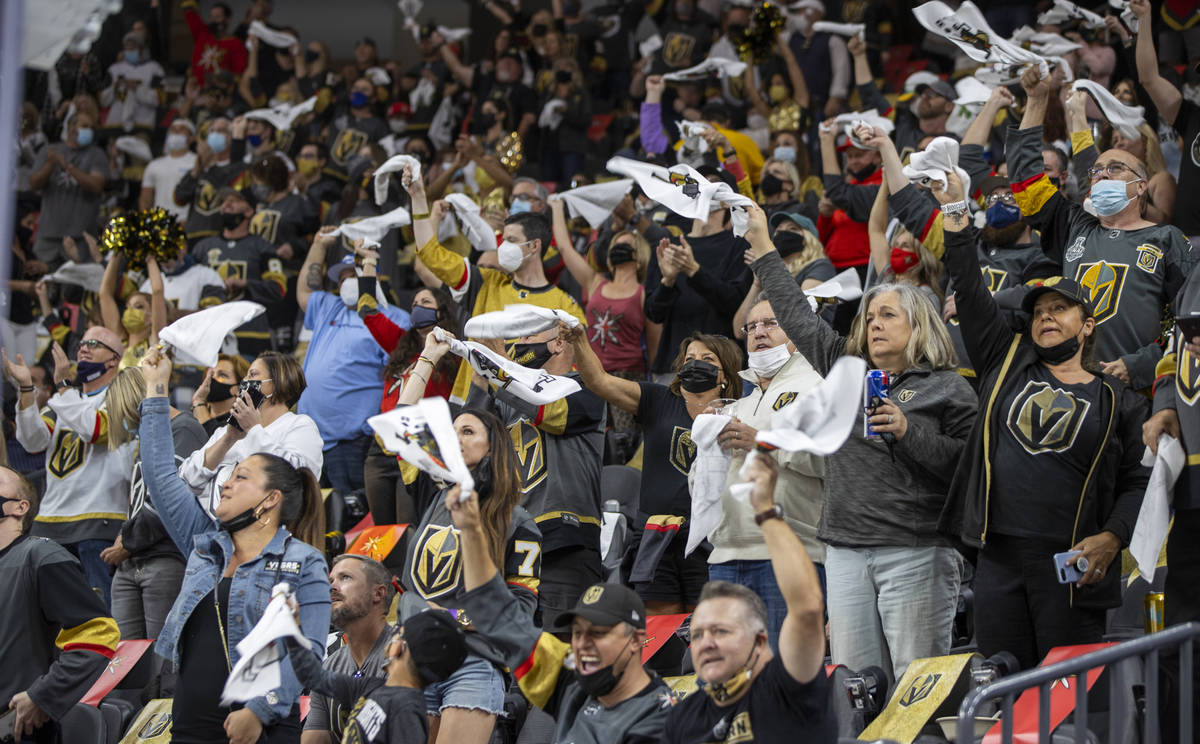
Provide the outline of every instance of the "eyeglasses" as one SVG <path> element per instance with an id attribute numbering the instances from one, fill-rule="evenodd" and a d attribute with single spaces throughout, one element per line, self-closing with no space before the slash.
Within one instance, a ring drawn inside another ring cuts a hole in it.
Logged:
<path id="1" fill-rule="evenodd" d="M 1015 205 L 1016 203 L 1015 197 L 1010 191 L 998 194 L 994 194 L 988 197 L 985 202 L 988 207 L 992 206 L 998 202 L 1003 202 L 1009 205 Z"/>
<path id="2" fill-rule="evenodd" d="M 1116 161 L 1091 168 L 1088 172 L 1092 180 L 1097 180 L 1106 176 L 1124 180 L 1127 175 L 1131 175 L 1135 176 L 1135 180 L 1141 180 L 1141 176 L 1133 169 L 1122 163 Z"/>
<path id="3" fill-rule="evenodd" d="M 98 348 L 103 348 L 108 350 L 114 354 L 121 357 L 121 353 L 97 339 L 87 339 L 79 342 L 79 348 L 81 349 L 85 348 L 94 351 Z"/>
<path id="4" fill-rule="evenodd" d="M 779 326 L 778 320 L 774 318 L 766 318 L 760 320 L 749 322 L 742 326 L 743 332 L 748 335 L 761 328 L 766 331 Z"/>

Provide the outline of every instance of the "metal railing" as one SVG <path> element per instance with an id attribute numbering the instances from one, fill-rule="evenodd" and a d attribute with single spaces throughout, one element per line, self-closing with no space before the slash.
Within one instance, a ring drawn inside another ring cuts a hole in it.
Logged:
<path id="1" fill-rule="evenodd" d="M 1087 743 L 1088 687 L 1085 674 L 1090 670 L 1136 657 L 1145 659 L 1145 704 L 1143 744 L 1159 743 L 1158 698 L 1159 652 L 1170 647 L 1179 647 L 1179 742 L 1192 742 L 1193 721 L 1192 716 L 1193 644 L 1200 635 L 1200 622 L 1191 622 L 1048 666 L 1033 669 L 999 679 L 969 693 L 959 708 L 956 742 L 970 744 L 975 741 L 975 717 L 986 702 L 1002 698 L 1002 743 L 1013 743 L 1012 709 L 1017 696 L 1027 689 L 1039 687 L 1038 742 L 1046 744 L 1050 741 L 1050 690 L 1056 681 L 1073 676 L 1076 696 L 1074 738 L 1076 744 Z M 1126 686 L 1109 684 L 1110 704 L 1110 721 L 1120 706 L 1119 697 Z M 1110 733 L 1121 728 L 1110 726 Z"/>

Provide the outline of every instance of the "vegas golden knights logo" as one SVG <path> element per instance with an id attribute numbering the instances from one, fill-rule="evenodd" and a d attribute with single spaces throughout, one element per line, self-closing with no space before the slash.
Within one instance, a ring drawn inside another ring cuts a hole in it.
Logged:
<path id="1" fill-rule="evenodd" d="M 728 80 L 730 93 L 733 98 L 740 101 L 745 100 L 746 96 L 744 78 L 740 76 L 725 78 Z"/>
<path id="2" fill-rule="evenodd" d="M 1177 356 L 1176 386 L 1179 398 L 1189 406 L 1193 406 L 1200 395 L 1200 360 L 1184 347 Z"/>
<path id="3" fill-rule="evenodd" d="M 798 398 L 798 392 L 784 392 L 778 396 L 772 405 L 772 411 L 778 411 Z"/>
<path id="4" fill-rule="evenodd" d="M 930 674 L 917 676 L 898 701 L 901 706 L 908 707 L 913 705 L 928 697 L 936 687 L 943 675 L 939 674 Z"/>
<path id="5" fill-rule="evenodd" d="M 523 486 L 522 492 L 527 494 L 547 479 L 547 468 L 545 454 L 545 441 L 542 431 L 523 419 L 510 427 L 510 434 L 521 468 Z"/>
<path id="6" fill-rule="evenodd" d="M 1044 382 L 1030 381 L 1014 400 L 1008 415 L 1008 424 L 1010 431 L 1026 451 L 1034 455 L 1046 452 L 1063 452 L 1073 446 L 1082 421 L 1090 406 L 1089 402 L 1077 399 L 1071 394 Z"/>
<path id="7" fill-rule="evenodd" d="M 218 248 L 213 248 L 208 251 L 208 265 L 215 270 L 223 280 L 231 277 L 241 279 L 246 279 L 246 261 L 228 261 L 222 259 L 222 250 Z"/>
<path id="8" fill-rule="evenodd" d="M 295 138 L 295 132 L 292 128 L 287 130 L 277 131 L 275 137 L 275 145 L 276 149 L 282 152 L 289 152 L 292 148 Z"/>
<path id="9" fill-rule="evenodd" d="M 670 454 L 670 462 L 680 473 L 686 476 L 697 453 L 697 449 L 691 438 L 689 429 L 681 426 L 675 426 L 672 434 Z"/>
<path id="10" fill-rule="evenodd" d="M 219 209 L 220 205 L 217 201 L 218 189 L 210 182 L 206 180 L 202 180 L 199 184 L 195 200 L 194 209 L 202 215 L 207 216 L 212 215 Z"/>
<path id="11" fill-rule="evenodd" d="M 1142 244 L 1137 247 L 1138 257 L 1136 267 L 1148 273 L 1154 274 L 1160 261 L 1163 256 L 1163 252 L 1156 246 L 1149 244 Z"/>
<path id="12" fill-rule="evenodd" d="M 1093 263 L 1081 264 L 1077 269 L 1076 280 L 1080 285 L 1089 291 L 1095 314 L 1096 324 L 1102 323 L 1116 314 L 1128 268 L 1128 264 L 1113 264 L 1103 261 Z"/>
<path id="13" fill-rule="evenodd" d="M 172 722 L 172 717 L 170 712 L 162 712 L 152 715 L 138 730 L 136 734 L 138 740 L 144 740 L 156 738 L 166 733 Z"/>
<path id="14" fill-rule="evenodd" d="M 250 233 L 261 237 L 268 242 L 275 244 L 279 225 L 281 220 L 281 214 L 278 210 L 266 209 L 261 209 L 252 217 L 249 228 Z"/>
<path id="15" fill-rule="evenodd" d="M 984 283 L 988 288 L 989 292 L 993 294 L 1003 287 L 1009 272 L 1005 270 L 986 266 L 981 268 Z"/>
<path id="16" fill-rule="evenodd" d="M 65 430 L 58 439 L 53 453 L 48 464 L 48 472 L 55 477 L 61 479 L 69 475 L 81 466 L 84 461 L 84 444 L 80 437 L 73 431 Z"/>
<path id="17" fill-rule="evenodd" d="M 906 389 L 899 392 L 897 396 L 897 401 L 901 403 L 907 403 L 912 400 L 915 395 L 915 391 Z"/>
<path id="18" fill-rule="evenodd" d="M 352 128 L 346 128 L 338 136 L 331 150 L 331 156 L 335 163 L 341 166 L 345 166 L 349 160 L 358 152 L 367 141 L 367 134 Z"/>
<path id="19" fill-rule="evenodd" d="M 414 586 L 423 597 L 430 598 L 438 596 L 452 590 L 457 586 L 461 570 L 461 554 L 459 548 L 459 532 L 452 527 L 428 524 L 418 538 L 410 572 L 410 576 Z"/>
<path id="20" fill-rule="evenodd" d="M 599 601 L 605 588 L 601 585 L 593 585 L 586 590 L 581 599 L 581 602 L 586 605 L 594 604 Z"/>
<path id="21" fill-rule="evenodd" d="M 680 33 L 671 33 L 666 38 L 662 52 L 663 60 L 669 67 L 680 68 L 689 66 L 693 49 L 695 44 L 695 39 L 689 35 Z"/>

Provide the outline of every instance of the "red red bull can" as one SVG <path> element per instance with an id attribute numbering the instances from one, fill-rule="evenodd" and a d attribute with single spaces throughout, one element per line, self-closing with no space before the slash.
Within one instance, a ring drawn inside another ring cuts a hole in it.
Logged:
<path id="1" fill-rule="evenodd" d="M 1144 620 L 1144 628 L 1146 635 L 1164 630 L 1165 593 L 1161 592 L 1146 592 L 1144 600 L 1145 615 Z"/>

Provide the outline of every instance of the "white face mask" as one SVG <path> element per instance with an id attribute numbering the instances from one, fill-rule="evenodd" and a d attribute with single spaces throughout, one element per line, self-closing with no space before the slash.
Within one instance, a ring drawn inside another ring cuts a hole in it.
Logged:
<path id="1" fill-rule="evenodd" d="M 768 349 L 748 352 L 748 366 L 750 370 L 760 377 L 772 379 L 791 357 L 791 352 L 788 351 L 787 342 Z"/>
<path id="2" fill-rule="evenodd" d="M 188 146 L 188 136 L 181 133 L 170 133 L 166 136 L 164 148 L 168 152 L 176 152 L 186 150 Z"/>
<path id="3" fill-rule="evenodd" d="M 356 308 L 358 300 L 359 292 L 358 281 L 357 277 L 348 277 L 341 282 L 339 289 L 340 296 L 344 304 L 351 309 Z"/>
<path id="4" fill-rule="evenodd" d="M 525 257 L 522 246 L 528 243 L 519 244 L 506 240 L 501 243 L 497 250 L 497 259 L 501 268 L 509 272 L 514 272 L 519 269 Z"/>

